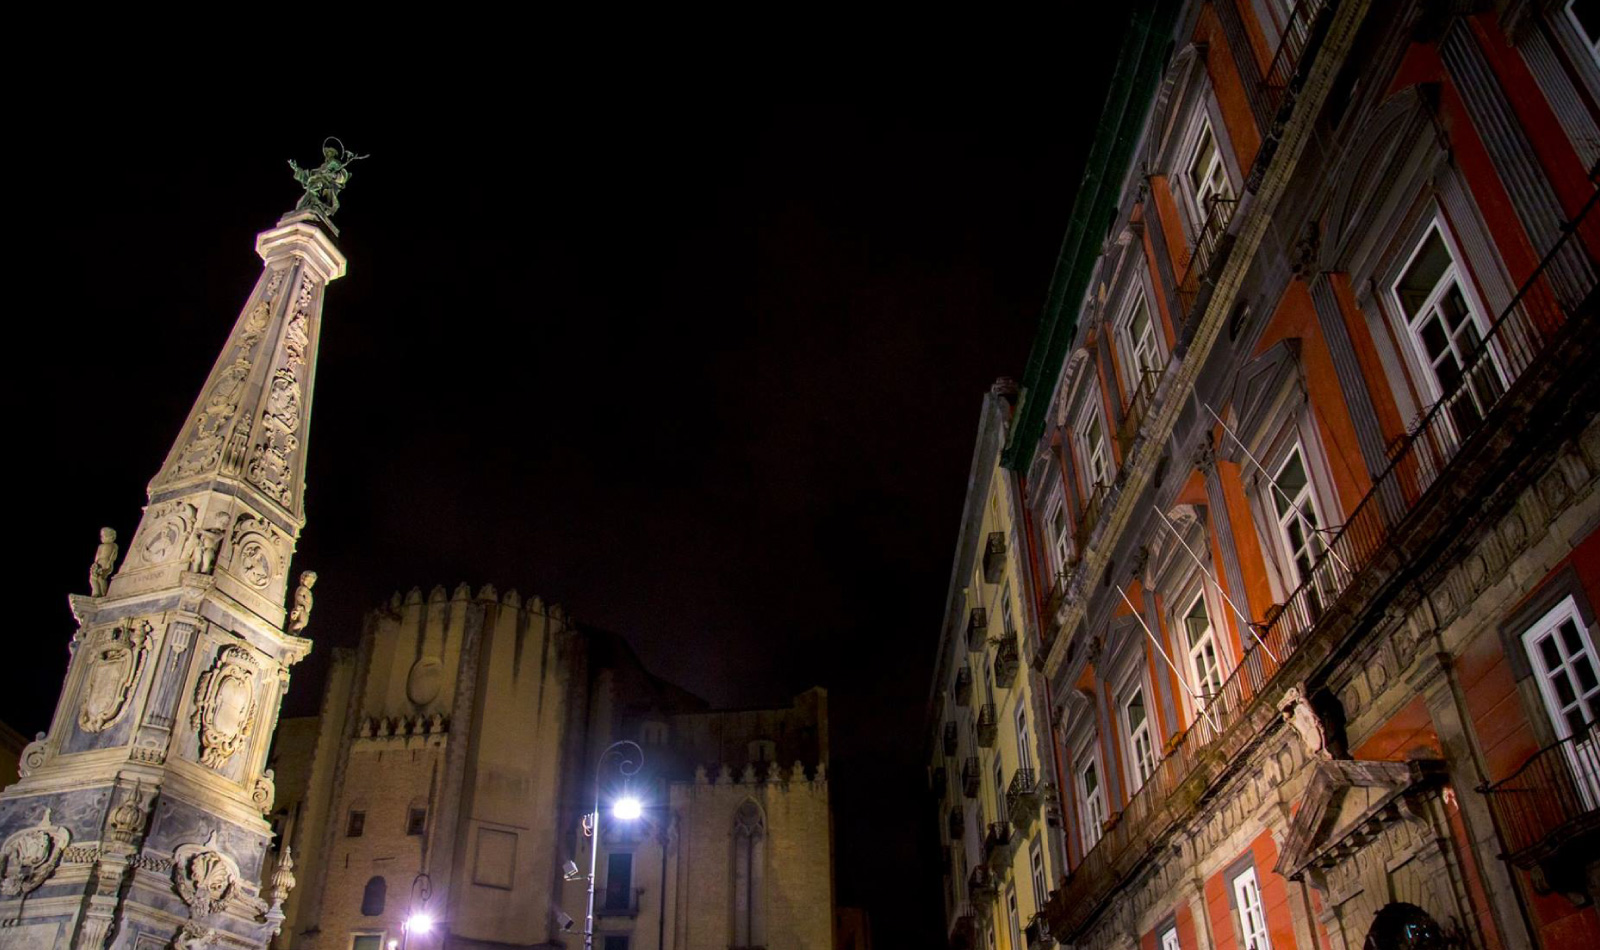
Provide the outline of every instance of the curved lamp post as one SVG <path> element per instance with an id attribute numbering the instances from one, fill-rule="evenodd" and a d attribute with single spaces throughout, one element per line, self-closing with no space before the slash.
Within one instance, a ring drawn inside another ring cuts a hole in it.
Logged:
<path id="1" fill-rule="evenodd" d="M 587 908 L 584 946 L 586 950 L 593 949 L 595 888 L 600 829 L 600 785 L 601 771 L 607 761 L 614 757 L 617 761 L 617 772 L 625 778 L 635 775 L 642 767 L 643 759 L 642 747 L 631 740 L 618 740 L 607 747 L 601 754 L 596 764 L 594 783 L 594 809 L 585 821 L 592 838 L 591 849 L 591 865 L 588 877 Z M 642 804 L 638 798 L 629 793 L 613 802 L 614 817 L 622 821 L 638 820 L 642 813 Z"/>
<path id="2" fill-rule="evenodd" d="M 409 938 L 413 932 L 424 935 L 432 931 L 435 921 L 426 906 L 431 896 L 432 887 L 431 876 L 424 872 L 419 872 L 413 880 L 406 919 L 403 924 L 401 950 L 408 950 Z"/>

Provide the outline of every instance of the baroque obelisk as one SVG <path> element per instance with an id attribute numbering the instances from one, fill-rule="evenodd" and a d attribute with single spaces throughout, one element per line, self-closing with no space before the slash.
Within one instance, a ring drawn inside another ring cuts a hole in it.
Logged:
<path id="1" fill-rule="evenodd" d="M 296 208 L 255 240 L 264 266 L 181 432 L 148 488 L 148 503 L 119 563 L 114 531 L 104 530 L 89 573 L 90 594 L 69 597 L 78 626 L 69 646 L 70 662 L 49 730 L 24 749 L 21 780 L 0 794 L 0 948 L 261 948 L 282 923 L 281 904 L 293 884 L 292 859 L 271 850 L 272 775 L 264 766 L 291 667 L 309 653 L 312 641 L 303 637 L 315 575 L 302 574 L 289 607 L 291 557 L 304 522 L 304 477 L 313 384 L 325 287 L 346 272 L 331 218 L 356 156 L 329 138 L 318 168 L 291 168 L 305 191 Z"/>

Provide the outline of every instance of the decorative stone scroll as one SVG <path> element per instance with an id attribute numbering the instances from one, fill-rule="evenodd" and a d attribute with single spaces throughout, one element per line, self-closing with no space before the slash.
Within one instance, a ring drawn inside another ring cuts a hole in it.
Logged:
<path id="1" fill-rule="evenodd" d="M 86 733 L 100 733 L 116 723 L 127 709 L 147 657 L 153 629 L 147 621 L 137 620 L 116 627 L 99 637 L 88 659 L 90 666 L 85 678 L 78 720 L 79 728 Z"/>
<path id="2" fill-rule="evenodd" d="M 46 742 L 47 734 L 39 731 L 34 739 L 25 746 L 19 761 L 19 776 L 26 777 L 42 766 L 47 756 Z"/>
<path id="3" fill-rule="evenodd" d="M 70 832 L 66 827 L 52 825 L 50 811 L 46 807 L 38 825 L 23 829 L 11 835 L 0 847 L 0 897 L 21 897 L 31 892 L 48 879 L 60 863 L 71 838 Z"/>
<path id="4" fill-rule="evenodd" d="M 221 650 L 214 665 L 199 677 L 190 727 L 198 731 L 202 765 L 220 770 L 252 735 L 258 708 L 256 679 L 260 671 L 254 656 L 244 647 L 229 645 Z"/>

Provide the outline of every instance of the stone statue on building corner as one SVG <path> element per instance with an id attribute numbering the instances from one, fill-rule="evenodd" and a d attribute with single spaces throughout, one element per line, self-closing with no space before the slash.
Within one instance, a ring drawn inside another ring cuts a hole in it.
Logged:
<path id="1" fill-rule="evenodd" d="M 1315 713 L 1300 686 L 1291 686 L 1279 704 L 1282 718 L 1297 732 L 1309 759 L 1332 759 L 1328 746 L 1326 731 L 1320 717 Z"/>
<path id="2" fill-rule="evenodd" d="M 305 190 L 294 210 L 311 212 L 329 220 L 339 207 L 338 193 L 348 184 L 351 173 L 349 166 L 354 162 L 370 156 L 356 154 L 346 148 L 340 140 L 330 136 L 322 143 L 323 163 L 316 168 L 302 169 L 292 160 L 288 161 L 295 179 Z"/>
<path id="3" fill-rule="evenodd" d="M 293 603 L 289 616 L 288 631 L 296 634 L 307 626 L 313 603 L 312 589 L 317 579 L 317 574 L 313 571 L 308 570 L 301 573 L 298 587 L 293 596 Z"/>
<path id="4" fill-rule="evenodd" d="M 197 526 L 185 545 L 184 554 L 189 572 L 201 574 L 209 574 L 213 573 L 222 541 L 226 533 L 228 524 L 228 514 L 224 512 L 216 512 L 206 526 Z"/>
<path id="5" fill-rule="evenodd" d="M 116 541 L 117 536 L 114 529 L 104 526 L 100 531 L 100 543 L 96 550 L 89 574 L 91 596 L 102 597 L 106 595 L 110 577 L 114 570 L 119 551 Z"/>

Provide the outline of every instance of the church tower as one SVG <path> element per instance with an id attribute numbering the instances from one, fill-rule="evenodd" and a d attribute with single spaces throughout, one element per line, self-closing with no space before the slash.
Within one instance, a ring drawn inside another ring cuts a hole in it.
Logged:
<path id="1" fill-rule="evenodd" d="M 20 781 L 0 794 L 0 948 L 261 948 L 278 932 L 286 893 L 294 882 L 290 855 L 267 861 L 273 831 L 265 819 L 276 793 L 265 761 L 292 666 L 310 653 L 311 641 L 300 636 L 309 615 L 314 574 L 304 571 L 291 589 L 290 560 L 304 522 L 304 478 L 314 374 L 325 290 L 346 268 L 330 218 L 356 156 L 325 141 L 321 167 L 294 171 L 306 191 L 297 208 L 255 240 L 264 267 L 166 460 L 149 485 L 147 506 L 119 564 L 115 533 L 105 528 L 90 571 L 90 593 L 69 597 L 78 626 L 69 647 L 71 659 L 50 727 L 24 750 Z"/>

